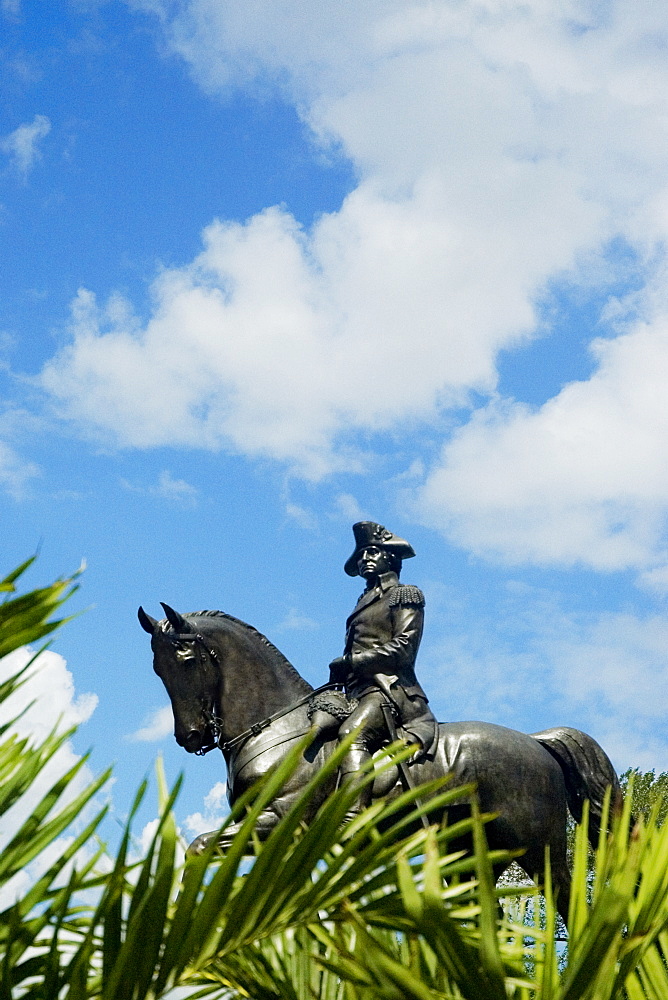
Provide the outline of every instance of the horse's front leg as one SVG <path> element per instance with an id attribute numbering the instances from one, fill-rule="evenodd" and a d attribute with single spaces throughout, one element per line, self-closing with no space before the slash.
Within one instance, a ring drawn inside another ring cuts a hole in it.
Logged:
<path id="1" fill-rule="evenodd" d="M 212 840 L 217 839 L 217 851 L 223 853 L 227 850 L 243 826 L 242 821 L 230 825 L 220 835 L 218 831 L 212 831 L 199 835 L 188 847 L 186 853 L 187 857 L 199 856 L 207 850 Z M 255 835 L 262 841 L 267 838 L 279 820 L 279 816 L 276 812 L 268 810 L 260 814 L 254 829 Z"/>
<path id="2" fill-rule="evenodd" d="M 222 853 L 229 847 L 235 832 L 233 827 L 229 827 L 223 835 L 219 836 L 218 831 L 213 831 L 201 834 L 196 839 L 191 842 L 186 851 L 186 857 L 195 857 L 204 854 L 208 848 L 212 840 L 218 839 L 217 849 Z"/>

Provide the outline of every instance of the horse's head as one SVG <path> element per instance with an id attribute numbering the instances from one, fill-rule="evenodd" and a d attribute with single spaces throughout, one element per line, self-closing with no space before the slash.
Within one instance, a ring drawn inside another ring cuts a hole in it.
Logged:
<path id="1" fill-rule="evenodd" d="M 163 603 L 166 618 L 158 622 L 139 607 L 138 616 L 141 625 L 151 636 L 151 645 L 154 655 L 153 668 L 164 684 L 170 699 L 174 717 L 176 742 L 190 753 L 203 754 L 217 747 L 220 734 L 219 704 L 220 698 L 220 674 L 216 667 L 214 652 L 190 621 Z"/>

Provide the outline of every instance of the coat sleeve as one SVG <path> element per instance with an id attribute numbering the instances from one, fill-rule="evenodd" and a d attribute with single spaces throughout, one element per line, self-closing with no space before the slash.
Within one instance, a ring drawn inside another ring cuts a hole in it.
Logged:
<path id="1" fill-rule="evenodd" d="M 400 674 L 414 666 L 422 634 L 424 619 L 424 596 L 418 587 L 399 585 L 394 590 L 390 598 L 389 610 L 392 626 L 392 637 L 389 641 L 377 644 L 372 648 L 351 654 L 352 666 L 358 676 L 370 679 L 377 673 L 388 675 Z"/>

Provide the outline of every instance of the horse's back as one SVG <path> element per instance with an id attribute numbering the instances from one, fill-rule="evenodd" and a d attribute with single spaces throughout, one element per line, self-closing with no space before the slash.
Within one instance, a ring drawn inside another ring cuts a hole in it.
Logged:
<path id="1" fill-rule="evenodd" d="M 452 776 L 453 787 L 474 783 L 481 810 L 486 813 L 496 813 L 499 817 L 487 828 L 490 842 L 503 843 L 505 847 L 527 846 L 538 838 L 543 839 L 555 822 L 560 829 L 565 829 L 566 815 L 565 785 L 559 764 L 538 741 L 528 735 L 496 724 L 471 721 L 440 724 L 437 752 L 433 761 L 414 766 L 422 772 L 414 775 L 420 783 L 447 774 Z"/>
<path id="2" fill-rule="evenodd" d="M 438 749 L 432 765 L 441 773 L 451 773 L 457 784 L 475 781 L 479 788 L 489 783 L 508 782 L 515 773 L 520 779 L 537 768 L 550 767 L 551 755 L 531 736 L 493 723 L 466 721 L 439 724 Z M 557 775 L 560 771 L 558 764 L 553 772 Z"/>

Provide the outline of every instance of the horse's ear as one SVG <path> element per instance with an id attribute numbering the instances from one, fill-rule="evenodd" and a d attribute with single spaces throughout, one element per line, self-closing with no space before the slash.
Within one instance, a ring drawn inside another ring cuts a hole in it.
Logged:
<path id="1" fill-rule="evenodd" d="M 143 607 L 140 606 L 138 610 L 138 619 L 143 629 L 149 634 L 153 635 L 158 624 L 158 621 L 144 611 Z"/>
<path id="2" fill-rule="evenodd" d="M 160 602 L 165 612 L 166 617 L 170 624 L 177 632 L 184 633 L 192 631 L 192 629 L 185 619 L 177 612 L 163 602 Z"/>

